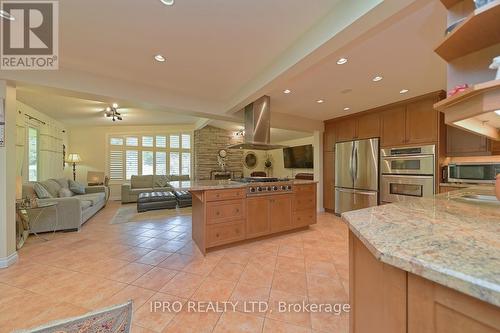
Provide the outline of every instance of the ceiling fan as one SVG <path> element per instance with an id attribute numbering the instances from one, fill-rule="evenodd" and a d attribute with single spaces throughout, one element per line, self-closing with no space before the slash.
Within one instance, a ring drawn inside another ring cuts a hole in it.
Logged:
<path id="1" fill-rule="evenodd" d="M 113 123 L 114 122 L 117 120 L 123 120 L 123 119 L 117 109 L 119 104 L 113 103 L 111 107 L 110 106 L 106 107 L 105 112 L 105 116 L 109 118 L 112 118 Z"/>

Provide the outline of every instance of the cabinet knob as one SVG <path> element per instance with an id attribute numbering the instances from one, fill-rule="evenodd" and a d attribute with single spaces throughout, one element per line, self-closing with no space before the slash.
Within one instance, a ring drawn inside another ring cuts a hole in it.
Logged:
<path id="1" fill-rule="evenodd" d="M 216 194 L 216 197 L 219 198 L 220 196 L 220 194 Z"/>
<path id="2" fill-rule="evenodd" d="M 219 233 L 218 234 L 217 232 L 216 237 L 219 238 Z"/>
<path id="3" fill-rule="evenodd" d="M 218 211 L 217 210 L 216 215 L 220 215 L 220 212 Z"/>
<path id="4" fill-rule="evenodd" d="M 236 213 L 239 213 L 241 211 L 238 209 L 236 209 Z"/>

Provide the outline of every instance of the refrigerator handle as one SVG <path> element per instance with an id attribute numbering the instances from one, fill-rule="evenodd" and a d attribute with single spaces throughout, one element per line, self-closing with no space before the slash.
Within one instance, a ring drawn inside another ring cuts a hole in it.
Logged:
<path id="1" fill-rule="evenodd" d="M 354 183 L 354 168 L 353 164 L 354 158 L 354 141 L 352 147 L 351 151 L 351 155 L 349 161 L 349 171 L 351 178 L 351 179 Z"/>
<path id="2" fill-rule="evenodd" d="M 355 143 L 354 150 L 354 157 L 353 155 L 354 163 L 354 180 L 357 179 L 358 175 L 358 150 L 357 143 Z"/>

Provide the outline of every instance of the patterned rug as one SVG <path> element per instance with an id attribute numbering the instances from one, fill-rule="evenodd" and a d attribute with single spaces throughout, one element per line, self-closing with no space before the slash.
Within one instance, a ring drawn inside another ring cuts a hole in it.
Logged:
<path id="1" fill-rule="evenodd" d="M 139 213 L 137 211 L 137 204 L 124 204 L 117 212 L 110 223 L 111 224 L 115 224 L 133 222 L 137 222 L 151 220 L 162 220 L 178 216 L 187 216 L 192 214 L 192 208 L 190 207 L 171 209 L 153 210 L 145 212 Z"/>
<path id="2" fill-rule="evenodd" d="M 124 304 L 103 309 L 89 313 L 79 317 L 75 317 L 52 322 L 36 328 L 15 331 L 14 333 L 100 333 L 129 333 L 131 328 L 132 306 L 132 300 Z"/>

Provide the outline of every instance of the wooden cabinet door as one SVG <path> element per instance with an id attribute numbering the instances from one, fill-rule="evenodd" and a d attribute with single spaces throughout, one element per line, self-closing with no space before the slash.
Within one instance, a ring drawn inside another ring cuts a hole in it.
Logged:
<path id="1" fill-rule="evenodd" d="M 323 180 L 324 196 L 323 194 L 324 203 L 323 201 L 324 208 L 330 210 L 334 210 L 334 197 L 335 171 L 335 152 L 324 152 L 324 166 L 323 170 L 324 174 Z"/>
<path id="2" fill-rule="evenodd" d="M 452 126 L 447 126 L 447 156 L 453 157 L 454 156 L 479 156 L 489 154 L 489 143 L 487 138 L 483 136 L 478 135 L 468 132 Z"/>
<path id="3" fill-rule="evenodd" d="M 340 121 L 336 123 L 336 127 L 337 137 L 336 135 L 337 142 L 347 141 L 354 140 L 356 136 L 356 131 L 357 119 L 353 117 L 351 117 Z"/>
<path id="4" fill-rule="evenodd" d="M 336 133 L 335 124 L 333 123 L 328 123 L 330 124 L 326 124 L 325 128 L 324 139 L 324 145 L 323 150 L 331 152 L 335 150 L 336 137 Z"/>
<path id="5" fill-rule="evenodd" d="M 270 200 L 270 211 L 269 215 L 271 220 L 271 232 L 276 232 L 290 229 L 292 225 L 292 201 L 293 195 L 284 194 L 286 195 L 277 195 L 273 196 Z"/>
<path id="6" fill-rule="evenodd" d="M 406 143 L 411 144 L 433 143 L 438 141 L 438 111 L 434 110 L 433 105 L 436 99 L 426 99 L 408 104 L 406 108 Z"/>
<path id="7" fill-rule="evenodd" d="M 395 146 L 402 145 L 406 143 L 406 108 L 403 106 L 401 106 L 382 112 L 381 117 L 382 126 L 381 137 L 381 147 L 390 147 Z"/>
<path id="8" fill-rule="evenodd" d="M 269 214 L 270 206 L 270 200 L 266 197 L 257 197 L 253 198 L 247 198 L 247 204 L 246 215 L 247 219 L 246 224 L 246 238 L 252 238 L 257 237 L 268 234 L 270 231 L 270 218 Z"/>
<path id="9" fill-rule="evenodd" d="M 370 113 L 359 117 L 357 123 L 357 136 L 356 134 L 357 139 L 364 139 L 375 138 L 380 137 L 380 113 Z"/>
<path id="10" fill-rule="evenodd" d="M 492 155 L 500 155 L 500 141 L 496 141 L 492 140 L 491 143 L 491 151 Z"/>

